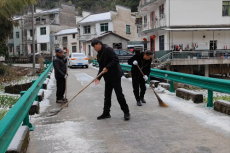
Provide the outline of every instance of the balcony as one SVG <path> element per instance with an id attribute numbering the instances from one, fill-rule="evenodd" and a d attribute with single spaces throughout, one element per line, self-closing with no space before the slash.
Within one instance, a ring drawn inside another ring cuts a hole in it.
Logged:
<path id="1" fill-rule="evenodd" d="M 79 40 L 86 41 L 94 38 L 98 36 L 97 35 L 96 33 L 94 34 L 84 34 L 77 37 Z"/>
<path id="2" fill-rule="evenodd" d="M 166 18 L 165 17 L 163 18 L 156 18 L 156 20 L 154 21 L 144 23 L 140 28 L 142 28 L 139 30 L 143 33 L 144 31 L 144 34 L 146 30 L 146 32 L 149 31 L 158 29 L 162 27 L 166 27 Z"/>
<path id="3" fill-rule="evenodd" d="M 142 2 L 140 8 L 142 8 L 152 3 L 158 1 L 156 0 L 142 0 Z"/>

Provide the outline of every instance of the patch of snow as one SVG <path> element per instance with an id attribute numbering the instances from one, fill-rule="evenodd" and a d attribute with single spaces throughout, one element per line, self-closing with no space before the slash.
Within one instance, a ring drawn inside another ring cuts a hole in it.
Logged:
<path id="1" fill-rule="evenodd" d="M 165 103 L 172 107 L 189 116 L 193 116 L 194 117 L 200 121 L 206 126 L 211 127 L 219 131 L 219 130 L 224 131 L 230 134 L 230 127 L 229 129 L 230 121 L 230 116 L 217 112 L 216 113 L 213 109 L 209 109 L 204 106 L 207 105 L 203 103 L 201 104 L 194 104 L 190 99 L 189 101 L 185 100 L 182 99 L 175 96 L 175 92 L 174 94 L 168 94 L 169 92 L 168 90 L 165 94 L 161 94 L 160 96 Z"/>
<path id="2" fill-rule="evenodd" d="M 78 23 L 82 24 L 80 23 L 82 23 L 97 22 L 109 20 L 111 20 L 111 13 L 109 12 L 105 12 L 107 13 L 102 13 L 90 15 Z"/>
<path id="3" fill-rule="evenodd" d="M 229 101 L 221 100 L 216 100 L 222 103 L 227 104 L 229 105 L 230 103 Z"/>
<path id="4" fill-rule="evenodd" d="M 23 139 L 26 134 L 28 131 L 28 126 L 20 126 L 11 142 L 8 148 L 8 150 L 12 150 L 10 151 L 15 150 L 17 150 L 21 147 L 19 146 L 21 141 L 25 141 Z"/>
<path id="5" fill-rule="evenodd" d="M 42 128 L 45 130 L 41 133 L 36 133 L 34 137 L 38 140 L 43 141 L 51 141 L 56 142 L 53 144 L 53 148 L 52 148 L 55 153 L 62 153 L 79 152 L 77 151 L 84 152 L 88 152 L 89 148 L 89 146 L 88 141 L 83 138 L 82 136 L 82 132 L 81 125 L 78 123 L 70 121 L 67 121 L 62 123 L 56 124 L 43 125 Z"/>
<path id="6" fill-rule="evenodd" d="M 159 85 L 171 85 L 168 83 L 159 83 Z"/>
<path id="7" fill-rule="evenodd" d="M 99 70 L 99 67 L 96 67 L 91 64 L 90 63 L 90 67 L 96 70 Z"/>
<path id="8" fill-rule="evenodd" d="M 85 73 L 81 73 L 74 75 L 76 76 L 78 81 L 80 81 L 83 86 L 85 82 L 86 84 L 87 82 L 87 84 L 93 80 L 94 78 L 93 77 L 88 75 Z"/>
<path id="9" fill-rule="evenodd" d="M 189 93 L 196 94 L 202 94 L 200 93 L 192 90 L 188 90 L 183 88 L 179 88 L 176 90 L 180 89 L 179 90 Z"/>
<path id="10" fill-rule="evenodd" d="M 72 29 L 68 29 L 62 30 L 55 34 L 56 35 L 61 35 L 74 34 L 78 33 L 78 28 L 74 28 Z"/>

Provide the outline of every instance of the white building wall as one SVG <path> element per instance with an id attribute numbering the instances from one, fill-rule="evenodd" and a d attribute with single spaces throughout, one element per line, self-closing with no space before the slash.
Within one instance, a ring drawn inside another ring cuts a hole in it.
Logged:
<path id="1" fill-rule="evenodd" d="M 96 32 L 98 37 L 100 34 L 105 32 L 106 31 L 101 32 L 101 28 L 100 24 L 104 23 L 108 23 L 108 31 L 110 31 L 114 32 L 113 23 L 111 22 L 100 22 L 102 23 L 98 23 L 94 24 L 96 25 Z"/>
<path id="2" fill-rule="evenodd" d="M 49 36 L 50 32 L 50 28 L 49 25 L 40 25 L 42 26 L 38 26 L 36 27 L 37 35 L 37 43 L 46 43 L 50 41 L 50 37 Z M 40 30 L 41 27 L 46 27 L 46 35 L 41 35 Z"/>
<path id="3" fill-rule="evenodd" d="M 228 16 L 222 16 L 222 4 L 223 0 L 171 0 L 170 5 L 170 18 L 171 16 L 170 25 L 173 26 L 185 26 L 204 25 L 229 25 L 230 23 L 230 17 Z"/>

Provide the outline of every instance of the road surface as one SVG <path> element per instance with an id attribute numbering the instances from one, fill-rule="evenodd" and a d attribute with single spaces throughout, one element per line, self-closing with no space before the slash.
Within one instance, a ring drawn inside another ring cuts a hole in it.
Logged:
<path id="1" fill-rule="evenodd" d="M 137 107 L 132 90 L 132 84 L 130 80 L 126 79 L 122 79 L 122 85 L 127 102 L 130 108 L 131 117 L 130 121 L 124 121 L 123 117 L 123 113 L 120 109 L 114 92 L 112 98 L 111 119 L 97 121 L 97 116 L 101 115 L 103 107 L 104 82 L 103 78 L 99 85 L 95 87 L 93 84 L 82 93 L 56 116 L 48 118 L 45 116 L 49 110 L 61 105 L 55 103 L 55 86 L 50 87 L 52 92 L 48 99 L 48 104 L 50 104 L 43 113 L 35 117 L 33 115 L 31 120 L 36 129 L 30 133 L 30 141 L 27 153 L 116 153 L 230 153 L 230 135 L 218 132 L 198 122 L 194 118 L 177 111 L 171 107 L 167 108 L 158 107 L 158 103 L 150 88 L 147 89 L 146 98 L 147 103 L 141 107 Z M 89 69 L 80 69 L 82 68 L 69 69 L 68 86 L 68 100 L 72 97 L 92 80 L 97 75 L 97 69 L 90 67 Z"/>

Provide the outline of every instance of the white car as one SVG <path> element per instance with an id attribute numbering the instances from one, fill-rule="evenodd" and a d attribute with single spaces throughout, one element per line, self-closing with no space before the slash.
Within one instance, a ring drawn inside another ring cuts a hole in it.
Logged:
<path id="1" fill-rule="evenodd" d="M 68 67 L 72 68 L 72 67 L 76 66 L 74 67 L 84 67 L 88 68 L 89 63 L 88 60 L 88 59 L 84 53 L 73 53 L 69 55 L 68 62 Z"/>

